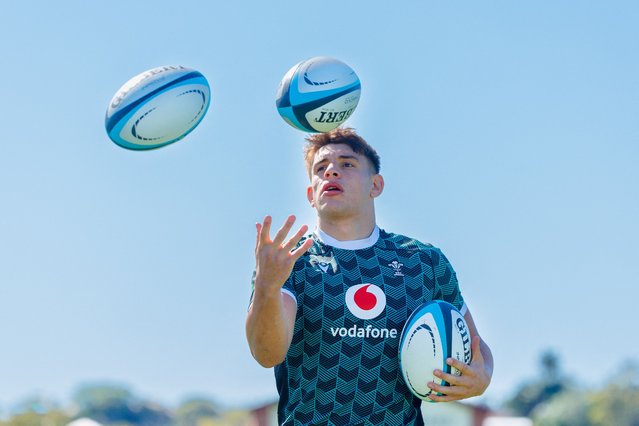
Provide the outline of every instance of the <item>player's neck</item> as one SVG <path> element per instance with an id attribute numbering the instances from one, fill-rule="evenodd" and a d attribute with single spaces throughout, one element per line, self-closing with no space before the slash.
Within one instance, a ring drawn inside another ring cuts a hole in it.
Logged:
<path id="1" fill-rule="evenodd" d="M 325 233 L 339 241 L 348 241 L 359 240 L 367 238 L 370 236 L 375 228 L 376 224 L 374 215 L 370 219 L 366 220 L 352 221 L 354 220 L 334 220 L 318 218 L 318 228 Z"/>

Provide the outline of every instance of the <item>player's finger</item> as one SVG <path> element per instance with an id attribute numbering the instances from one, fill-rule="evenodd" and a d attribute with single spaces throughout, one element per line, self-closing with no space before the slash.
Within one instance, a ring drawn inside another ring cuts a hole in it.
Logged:
<path id="1" fill-rule="evenodd" d="M 313 244 L 313 240 L 309 237 L 303 244 L 296 249 L 291 252 L 291 254 L 292 258 L 296 261 L 298 259 L 306 252 L 311 248 Z"/>
<path id="2" fill-rule="evenodd" d="M 290 215 L 287 219 L 282 227 L 278 231 L 273 239 L 273 244 L 280 245 L 284 240 L 284 239 L 290 230 L 292 226 L 295 221 L 295 217 L 294 215 Z"/>
<path id="3" fill-rule="evenodd" d="M 433 382 L 429 382 L 428 385 L 429 388 L 435 392 L 429 397 L 436 396 L 440 397 L 443 396 L 447 397 L 454 398 L 462 396 L 464 392 L 464 388 L 461 386 L 445 386 L 439 385 Z M 437 393 L 441 394 L 443 395 L 437 395 Z"/>
<path id="4" fill-rule="evenodd" d="M 264 219 L 263 224 L 261 227 L 260 237 L 260 241 L 263 243 L 267 243 L 269 240 L 270 229 L 272 221 L 272 217 L 267 215 Z"/>
<path id="5" fill-rule="evenodd" d="M 434 393 L 430 395 L 429 396 L 429 397 L 432 401 L 437 402 L 447 402 L 454 401 L 462 399 L 461 396 L 453 395 L 448 395 L 444 394 L 440 395 Z"/>
<path id="6" fill-rule="evenodd" d="M 257 251 L 260 241 L 260 235 L 262 226 L 260 223 L 256 223 L 256 243 L 255 250 Z"/>
<path id="7" fill-rule="evenodd" d="M 291 251 L 304 235 L 308 229 L 308 225 L 303 225 L 282 247 L 288 251 Z"/>
<path id="8" fill-rule="evenodd" d="M 463 381 L 461 377 L 453 374 L 449 374 L 442 371 L 443 370 L 436 369 L 433 374 L 437 377 L 450 384 L 455 385 L 459 385 L 464 382 Z"/>
<path id="9" fill-rule="evenodd" d="M 471 370 L 470 366 L 461 361 L 458 360 L 454 358 L 448 358 L 446 361 L 447 364 L 452 367 L 455 368 L 460 371 L 461 375 L 470 374 Z"/>
<path id="10" fill-rule="evenodd" d="M 444 395 L 438 395 L 434 393 L 431 394 L 427 396 L 431 401 L 436 402 L 445 402 L 444 397 L 446 396 Z"/>

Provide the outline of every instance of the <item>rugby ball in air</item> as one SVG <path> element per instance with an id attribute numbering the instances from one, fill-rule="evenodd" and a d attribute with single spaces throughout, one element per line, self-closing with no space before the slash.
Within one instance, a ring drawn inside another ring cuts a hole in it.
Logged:
<path id="1" fill-rule="evenodd" d="M 411 314 L 404 326 L 400 340 L 399 353 L 399 358 L 401 370 L 404 380 L 411 392 L 422 400 L 433 402 L 429 397 L 433 392 L 426 384 L 432 381 L 436 384 L 446 386 L 446 382 L 433 375 L 434 369 L 439 369 L 449 374 L 461 375 L 460 371 L 446 364 L 446 358 L 454 358 L 468 364 L 471 360 L 471 337 L 466 322 L 460 312 L 452 305 L 443 301 L 437 300 L 423 304 Z"/>
<path id="2" fill-rule="evenodd" d="M 140 73 L 125 83 L 116 93 L 107 108 L 105 120 L 106 131 L 111 140 L 121 147 L 133 150 L 148 150 L 162 147 L 178 141 L 195 129 L 207 112 L 210 102 L 210 87 L 205 77 L 199 71 L 181 66 L 162 66 Z"/>
<path id="3" fill-rule="evenodd" d="M 346 64 L 336 59 L 328 57 L 315 57 L 296 64 L 286 73 L 280 83 L 276 96 L 276 107 L 281 117 L 290 125 L 302 131 L 314 133 L 327 132 L 337 127 L 346 121 L 352 114 L 360 100 L 361 86 L 360 81 L 356 73 Z"/>

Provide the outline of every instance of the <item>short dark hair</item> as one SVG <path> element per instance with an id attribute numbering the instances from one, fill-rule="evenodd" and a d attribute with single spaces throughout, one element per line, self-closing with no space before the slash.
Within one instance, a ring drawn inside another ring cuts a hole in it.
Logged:
<path id="1" fill-rule="evenodd" d="M 313 159 L 318 150 L 324 146 L 331 144 L 346 144 L 356 153 L 365 156 L 370 162 L 373 167 L 375 174 L 379 174 L 381 165 L 379 156 L 375 149 L 370 145 L 360 136 L 356 132 L 353 128 L 343 128 L 339 127 L 329 132 L 323 133 L 319 133 L 311 135 L 306 138 L 306 144 L 304 148 L 304 156 L 307 169 L 310 176 Z"/>

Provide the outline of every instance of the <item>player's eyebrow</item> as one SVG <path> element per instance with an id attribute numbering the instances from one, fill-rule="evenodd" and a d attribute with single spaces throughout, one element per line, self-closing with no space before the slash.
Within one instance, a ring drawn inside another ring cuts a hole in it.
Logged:
<path id="1" fill-rule="evenodd" d="M 353 155 L 340 155 L 338 158 L 341 160 L 352 160 L 359 161 L 359 159 L 357 156 Z"/>
<path id="2" fill-rule="evenodd" d="M 338 160 L 352 160 L 359 161 L 359 159 L 356 155 L 345 154 L 343 155 L 338 156 Z M 315 166 L 326 162 L 330 160 L 326 157 L 319 159 L 319 161 L 315 162 L 314 165 Z"/>

